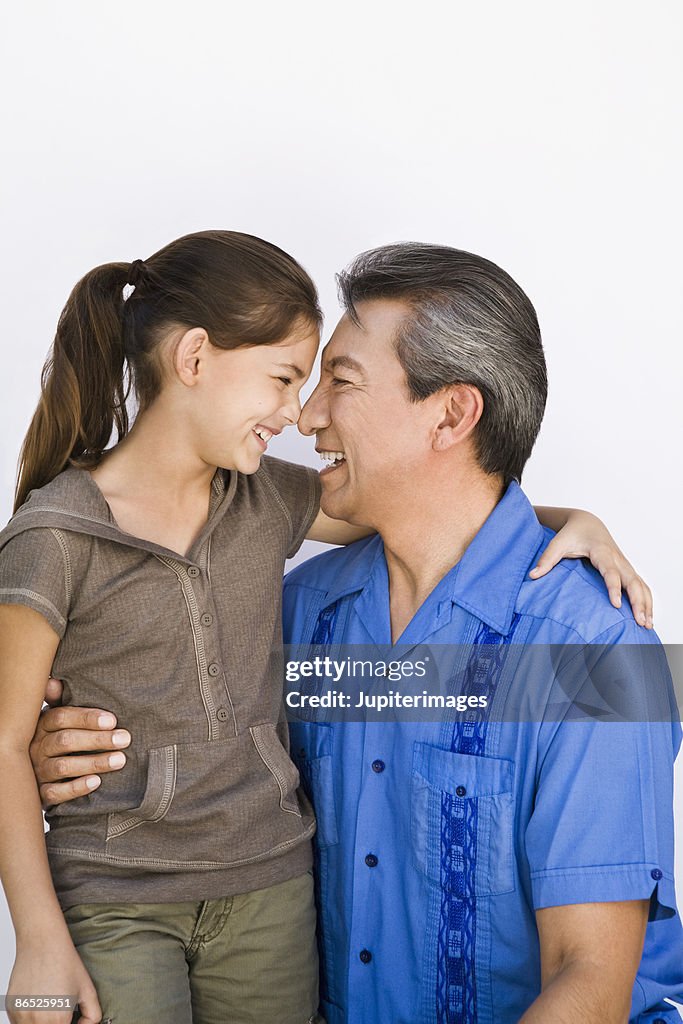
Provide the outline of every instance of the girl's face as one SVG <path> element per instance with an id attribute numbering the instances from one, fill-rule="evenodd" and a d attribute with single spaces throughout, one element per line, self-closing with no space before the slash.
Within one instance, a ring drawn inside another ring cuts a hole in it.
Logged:
<path id="1" fill-rule="evenodd" d="M 202 372 L 193 391 L 194 405 L 193 421 L 198 430 L 201 458 L 209 464 L 250 474 L 255 472 L 272 436 L 298 421 L 301 410 L 299 391 L 311 374 L 319 342 L 318 330 L 307 325 L 293 332 L 283 342 L 224 350 L 209 344 L 204 347 Z"/>

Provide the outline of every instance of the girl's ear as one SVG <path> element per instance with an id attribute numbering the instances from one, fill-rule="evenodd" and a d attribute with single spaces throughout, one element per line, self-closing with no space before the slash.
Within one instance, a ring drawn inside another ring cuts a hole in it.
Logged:
<path id="1" fill-rule="evenodd" d="M 192 387 L 198 383 L 206 349 L 209 344 L 209 339 L 205 330 L 201 328 L 193 328 L 184 332 L 175 343 L 173 350 L 173 369 L 180 381 L 187 386 Z"/>
<path id="2" fill-rule="evenodd" d="M 468 438 L 482 415 L 484 406 L 483 398 L 477 386 L 466 384 L 455 384 L 440 391 L 440 418 L 433 433 L 432 446 L 435 451 L 444 451 Z"/>

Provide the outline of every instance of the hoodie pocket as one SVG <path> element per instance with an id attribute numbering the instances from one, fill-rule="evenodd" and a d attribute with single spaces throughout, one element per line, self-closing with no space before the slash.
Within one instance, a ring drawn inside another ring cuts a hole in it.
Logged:
<path id="1" fill-rule="evenodd" d="M 187 870 L 207 870 L 245 865 L 267 859 L 304 841 L 313 834 L 314 822 L 308 801 L 298 789 L 299 776 L 273 725 L 265 723 L 230 739 L 183 744 L 149 750 L 145 790 L 141 803 L 136 808 L 110 813 L 107 818 L 105 854 L 157 870 L 184 864 Z"/>
<path id="2" fill-rule="evenodd" d="M 157 822 L 164 818 L 171 806 L 176 788 L 177 776 L 177 746 L 173 745 L 149 750 L 147 782 L 142 800 L 138 807 L 124 811 L 108 813 L 107 820 L 106 841 L 117 838 L 146 822 Z"/>
<path id="3" fill-rule="evenodd" d="M 282 810 L 302 817 L 297 795 L 297 790 L 300 780 L 298 771 L 279 739 L 276 727 L 270 724 L 264 724 L 258 726 L 250 727 L 250 731 L 255 747 L 265 766 L 270 771 L 278 786 L 280 794 L 279 803 Z"/>

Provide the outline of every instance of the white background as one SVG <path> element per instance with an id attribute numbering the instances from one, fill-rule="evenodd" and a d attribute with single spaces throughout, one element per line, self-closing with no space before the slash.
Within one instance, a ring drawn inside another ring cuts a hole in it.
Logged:
<path id="1" fill-rule="evenodd" d="M 17 3 L 4 16 L 0 84 L 4 98 L 1 222 L 3 329 L 0 386 L 0 518 L 9 518 L 17 453 L 37 398 L 39 375 L 59 313 L 74 282 L 96 263 L 145 257 L 176 236 L 206 228 L 242 229 L 276 242 L 299 259 L 318 282 L 330 332 L 337 313 L 333 274 L 361 249 L 400 239 L 435 241 L 475 251 L 503 265 L 528 292 L 539 313 L 549 365 L 550 399 L 541 437 L 525 474 L 524 487 L 534 502 L 585 506 L 601 515 L 656 593 L 655 623 L 664 641 L 682 643 L 679 541 L 681 413 L 681 120 L 683 17 L 678 0 L 651 0 L 647 5 L 613 0 L 577 0 L 570 6 L 537 1 L 397 4 L 393 2 L 295 3 L 121 2 L 111 6 L 75 0 L 67 4 Z M 11 967 L 14 940 L 4 904 L 0 905 L 0 990 Z M 315 464 L 311 441 L 285 435 L 273 453 Z M 683 837 L 679 828 L 678 886 L 683 891 Z"/>

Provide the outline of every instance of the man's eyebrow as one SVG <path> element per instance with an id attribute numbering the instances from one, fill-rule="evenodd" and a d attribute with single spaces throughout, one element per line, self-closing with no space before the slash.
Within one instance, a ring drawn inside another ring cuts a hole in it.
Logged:
<path id="1" fill-rule="evenodd" d="M 294 364 L 288 363 L 279 363 L 278 366 L 291 372 L 295 379 L 300 380 L 305 379 L 306 375 L 304 371 L 299 367 Z"/>
<path id="2" fill-rule="evenodd" d="M 342 367 L 360 373 L 364 373 L 364 369 L 358 361 L 349 356 L 344 355 L 340 355 L 325 361 L 325 368 L 332 372 L 338 367 Z"/>

